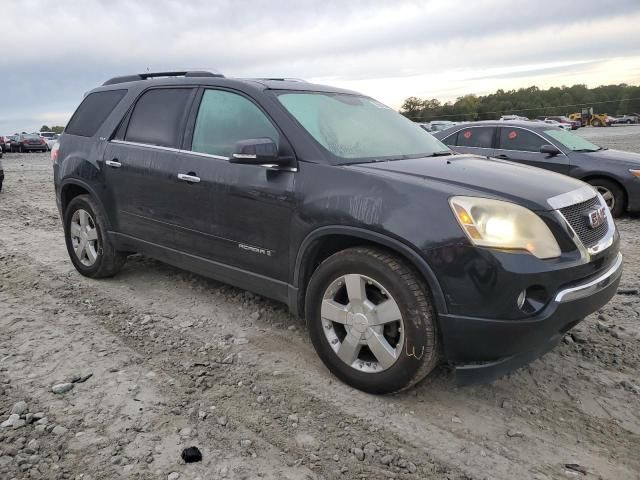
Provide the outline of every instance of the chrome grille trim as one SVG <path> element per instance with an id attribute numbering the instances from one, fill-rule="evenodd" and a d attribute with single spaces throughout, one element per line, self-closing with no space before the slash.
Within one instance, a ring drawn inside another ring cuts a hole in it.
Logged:
<path id="1" fill-rule="evenodd" d="M 586 184 L 585 186 L 547 199 L 547 202 L 552 209 L 557 210 L 586 201 L 594 197 L 597 192 L 594 188 Z"/>
<path id="2" fill-rule="evenodd" d="M 583 240 L 570 221 L 563 213 L 561 209 L 556 210 L 557 216 L 562 219 L 574 242 L 581 253 L 582 257 L 587 261 L 594 255 L 604 250 L 612 245 L 615 237 L 616 227 L 611 214 L 602 196 L 591 187 L 587 187 L 592 194 L 589 198 L 577 203 L 585 203 L 586 200 L 595 199 L 599 203 L 593 204 L 605 207 L 606 222 L 607 228 L 603 236 L 597 240 L 595 244 L 589 243 L 585 244 Z M 575 205 L 565 205 L 563 209 Z M 587 209 L 589 207 L 583 207 L 583 214 Z"/>

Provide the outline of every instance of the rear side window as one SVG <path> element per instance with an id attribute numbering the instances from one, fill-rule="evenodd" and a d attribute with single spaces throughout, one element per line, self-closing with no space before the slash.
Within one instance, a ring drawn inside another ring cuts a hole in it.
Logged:
<path id="1" fill-rule="evenodd" d="M 169 89 L 158 89 L 150 90 L 143 94 L 137 102 L 130 117 L 125 137 L 126 141 L 151 145 L 178 148 L 182 137 L 184 120 L 186 115 L 188 101 L 193 89 L 183 88 L 171 88 Z"/>
<path id="2" fill-rule="evenodd" d="M 541 146 L 549 143 L 538 135 L 532 132 L 518 128 L 514 128 L 502 127 L 501 131 L 499 148 L 502 149 L 518 151 L 539 152 Z"/>
<path id="3" fill-rule="evenodd" d="M 465 147 L 488 148 L 492 148 L 494 134 L 496 129 L 492 127 L 476 127 L 474 128 L 470 128 L 464 129 L 458 132 L 456 145 Z"/>
<path id="4" fill-rule="evenodd" d="M 457 135 L 458 133 L 457 132 L 453 134 L 446 137 L 443 141 L 444 144 L 448 146 L 453 146 L 457 145 Z"/>
<path id="5" fill-rule="evenodd" d="M 263 112 L 251 101 L 240 95 L 226 91 L 216 90 L 206 90 L 203 95 L 196 121 L 192 144 L 192 151 L 227 157 L 231 156 L 235 143 L 242 140 L 261 138 L 269 138 L 278 144 L 279 134 L 273 125 Z"/>
<path id="6" fill-rule="evenodd" d="M 92 93 L 87 96 L 80 105 L 72 117 L 65 129 L 65 133 L 80 136 L 90 137 L 94 135 L 105 120 L 122 99 L 128 90 L 112 90 Z"/>

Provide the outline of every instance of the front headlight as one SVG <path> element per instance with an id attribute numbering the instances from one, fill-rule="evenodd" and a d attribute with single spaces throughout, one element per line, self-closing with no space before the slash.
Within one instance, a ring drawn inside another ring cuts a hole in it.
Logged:
<path id="1" fill-rule="evenodd" d="M 484 198 L 456 196 L 450 199 L 450 205 L 459 223 L 473 244 L 480 246 L 511 250 L 522 250 L 527 251 L 539 258 L 544 259 L 559 257 L 561 253 L 558 243 L 547 226 L 538 215 L 528 209 L 513 203 Z"/>

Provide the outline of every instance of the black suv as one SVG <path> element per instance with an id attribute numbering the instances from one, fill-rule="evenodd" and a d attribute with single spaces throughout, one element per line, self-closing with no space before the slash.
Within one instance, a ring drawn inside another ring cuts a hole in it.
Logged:
<path id="1" fill-rule="evenodd" d="M 415 384 L 442 361 L 454 366 L 460 383 L 488 381 L 531 361 L 553 347 L 567 330 L 609 301 L 616 291 L 622 269 L 618 232 L 602 197 L 591 187 L 575 179 L 535 168 L 453 152 L 417 125 L 373 99 L 349 91 L 285 79 L 232 79 L 205 72 L 168 72 L 114 78 L 87 94 L 52 151 L 56 196 L 71 261 L 82 275 L 98 278 L 116 274 L 130 253 L 137 252 L 286 303 L 294 314 L 305 316 L 316 352 L 333 373 L 352 386 L 373 393 L 395 392 Z"/>

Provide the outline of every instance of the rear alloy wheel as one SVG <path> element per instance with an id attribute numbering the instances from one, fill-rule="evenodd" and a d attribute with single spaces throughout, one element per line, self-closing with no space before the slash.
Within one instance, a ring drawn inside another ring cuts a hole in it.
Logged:
<path id="1" fill-rule="evenodd" d="M 306 298 L 306 313 L 311 339 L 318 354 L 328 368 L 345 383 L 367 392 L 380 394 L 396 392 L 411 387 L 425 377 L 437 365 L 439 358 L 437 327 L 427 288 L 421 278 L 402 260 L 381 250 L 370 248 L 358 247 L 348 249 L 331 256 L 316 269 L 309 283 Z"/>
<path id="2" fill-rule="evenodd" d="M 602 196 L 613 217 L 619 217 L 625 212 L 625 195 L 621 188 L 614 182 L 604 179 L 593 179 L 588 181 Z"/>
<path id="3" fill-rule="evenodd" d="M 68 253 L 75 267 L 82 275 L 93 278 L 98 278 L 112 276 L 118 272 L 126 261 L 126 255 L 116 250 L 107 234 L 108 229 L 106 219 L 95 201 L 88 195 L 79 195 L 71 200 L 64 216 L 64 223 L 65 237 Z"/>

